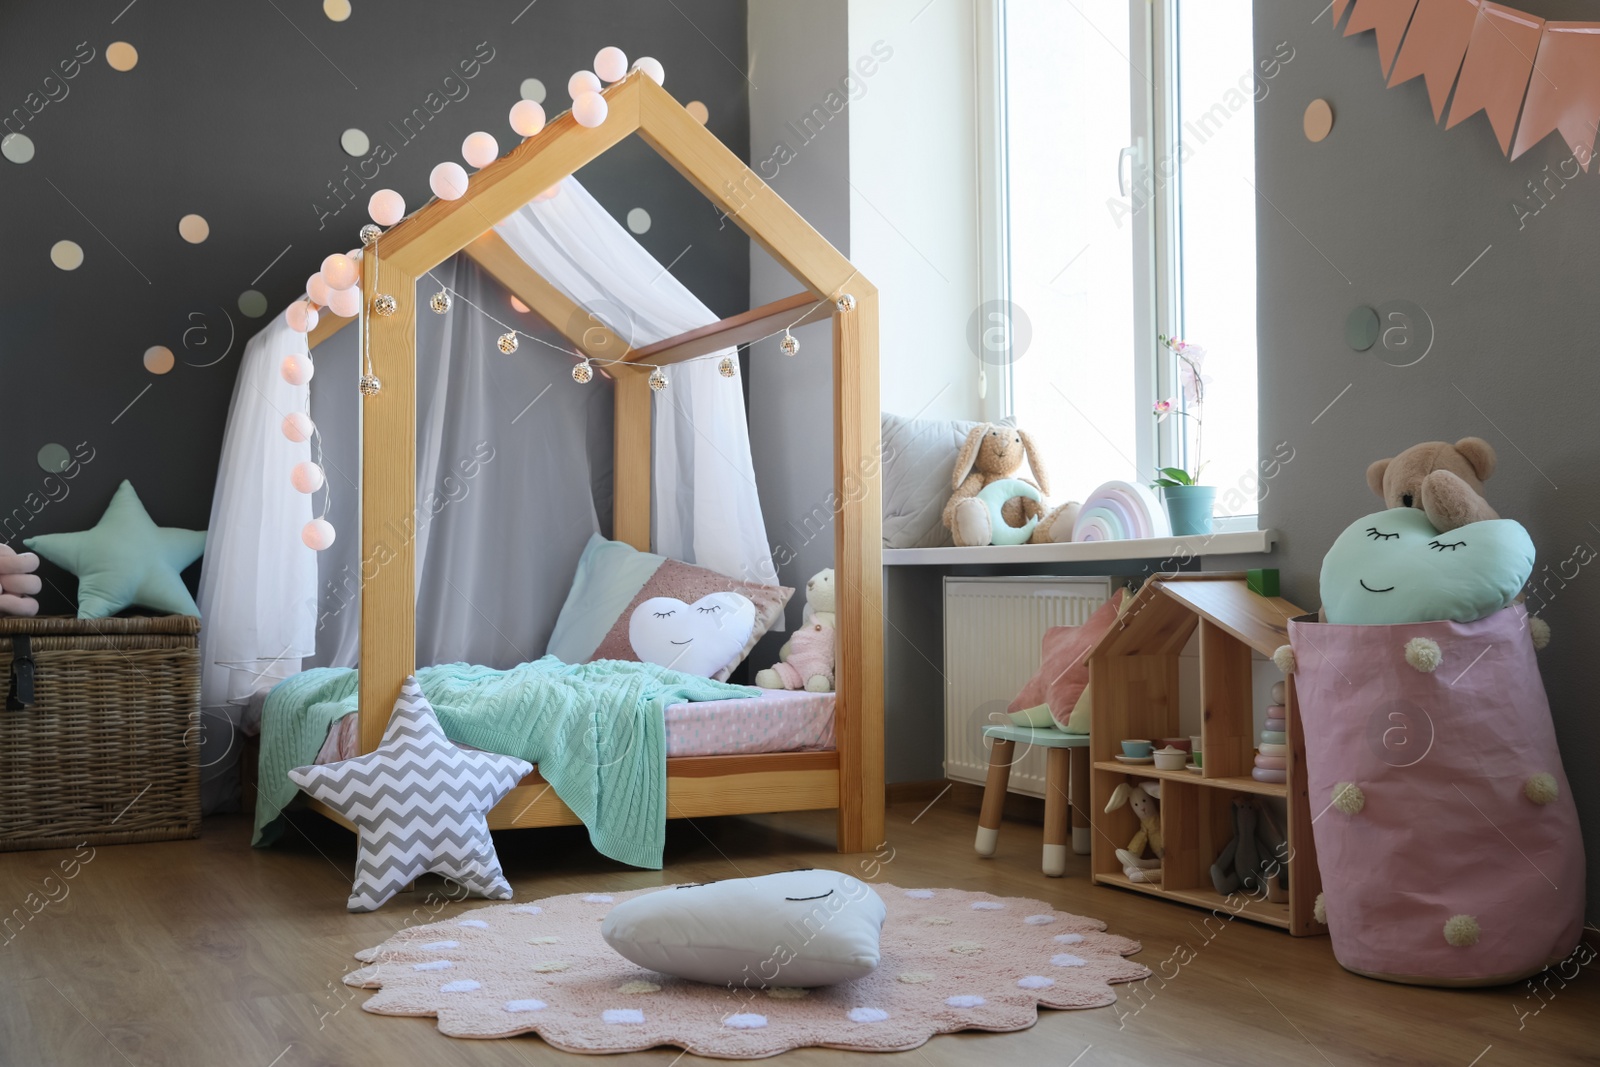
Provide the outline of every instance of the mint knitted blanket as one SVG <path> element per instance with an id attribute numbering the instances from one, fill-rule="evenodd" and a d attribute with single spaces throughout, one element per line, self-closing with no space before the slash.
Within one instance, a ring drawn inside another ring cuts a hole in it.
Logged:
<path id="1" fill-rule="evenodd" d="M 572 666 L 550 656 L 503 671 L 460 663 L 421 668 L 415 675 L 448 737 L 457 743 L 529 760 L 588 829 L 592 843 L 602 854 L 635 867 L 662 868 L 666 813 L 666 754 L 664 712 L 669 704 L 752 696 L 760 691 L 634 662 L 600 661 Z M 319 668 L 302 672 L 280 683 L 268 696 L 263 710 L 254 845 L 271 845 L 283 832 L 282 812 L 298 792 L 286 775 L 291 768 L 312 764 L 333 723 L 356 710 L 358 672 L 352 669 Z"/>

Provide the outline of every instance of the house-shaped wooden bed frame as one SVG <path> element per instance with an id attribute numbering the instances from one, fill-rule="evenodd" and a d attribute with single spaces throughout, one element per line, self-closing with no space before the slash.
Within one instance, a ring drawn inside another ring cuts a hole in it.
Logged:
<path id="1" fill-rule="evenodd" d="M 605 91 L 608 118 L 596 128 L 581 127 L 568 111 L 471 178 L 467 193 L 453 201 L 434 200 L 384 233 L 362 263 L 362 330 L 381 392 L 362 401 L 361 558 L 389 561 L 363 582 L 360 619 L 359 723 L 361 752 L 377 748 L 403 680 L 415 670 L 414 550 L 410 537 L 397 543 L 391 531 L 413 529 L 415 514 L 417 281 L 443 260 L 463 251 L 588 356 L 625 362 L 606 366 L 615 378 L 614 537 L 644 551 L 651 547 L 652 395 L 648 367 L 670 365 L 759 339 L 787 326 L 832 319 L 837 640 L 835 751 L 671 758 L 668 762 L 667 814 L 673 818 L 837 808 L 840 852 L 871 850 L 883 841 L 884 785 L 881 505 L 878 480 L 856 476 L 878 463 L 879 435 L 878 290 L 794 210 L 651 78 L 637 71 Z M 641 349 L 632 349 L 528 266 L 492 229 L 499 221 L 635 132 L 799 280 L 805 291 Z M 489 814 L 489 826 L 499 829 L 574 824 L 580 821 L 534 771 Z M 351 321 L 326 313 L 310 338 L 313 347 Z M 399 300 L 398 314 L 370 316 L 370 298 L 382 292 Z"/>

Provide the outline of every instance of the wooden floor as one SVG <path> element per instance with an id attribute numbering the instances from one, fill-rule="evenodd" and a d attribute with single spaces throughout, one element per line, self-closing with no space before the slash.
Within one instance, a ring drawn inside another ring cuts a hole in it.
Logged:
<path id="1" fill-rule="evenodd" d="M 253 852 L 242 817 L 210 819 L 200 840 L 84 850 L 73 878 L 60 876 L 70 851 L 0 854 L 0 902 L 13 917 L 0 942 L 0 1065 L 301 1067 L 305 1065 L 596 1063 L 552 1050 L 535 1038 L 479 1042 L 441 1038 L 431 1020 L 373 1016 L 359 1010 L 367 994 L 340 984 L 356 950 L 378 944 L 401 925 L 446 918 L 482 904 L 446 902 L 431 879 L 374 915 L 350 915 L 344 907 L 352 869 L 353 835 L 304 815 L 278 848 Z M 1039 874 L 1040 827 L 1008 822 L 995 860 L 981 860 L 971 851 L 975 817 L 953 793 L 921 812 L 925 801 L 892 805 L 876 879 L 905 887 L 945 886 L 1043 898 L 1059 908 L 1102 918 L 1113 932 L 1143 940 L 1139 957 L 1158 974 L 1141 986 L 1124 986 L 1116 1008 L 1045 1013 L 1036 1027 L 1020 1034 L 937 1036 L 920 1050 L 886 1056 L 805 1049 L 785 1055 L 784 1064 L 958 1065 L 998 1062 L 1055 1067 L 1162 1064 L 1270 1065 L 1439 1064 L 1461 1067 L 1595 1063 L 1600 1036 L 1600 961 L 1564 985 L 1552 978 L 1539 999 L 1524 985 L 1470 993 L 1408 988 L 1355 977 L 1337 967 L 1325 938 L 1299 940 L 1244 922 L 1202 925 L 1203 912 L 1088 883 L 1081 857 L 1063 880 Z M 827 865 L 870 877 L 873 857 L 833 854 L 831 812 L 671 823 L 665 872 L 630 870 L 597 857 L 576 827 L 497 833 L 502 858 L 520 901 L 564 892 L 611 890 Z M 665 1049 L 607 1061 L 670 1066 L 680 1052 Z"/>

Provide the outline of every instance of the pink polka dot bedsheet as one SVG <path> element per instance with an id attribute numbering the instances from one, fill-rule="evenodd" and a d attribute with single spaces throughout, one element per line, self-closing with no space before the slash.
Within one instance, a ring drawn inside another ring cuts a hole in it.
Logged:
<path id="1" fill-rule="evenodd" d="M 764 689 L 759 696 L 726 700 L 671 704 L 664 713 L 668 757 L 767 753 L 833 750 L 836 694 Z M 330 763 L 359 755 L 359 717 L 351 713 L 335 723 L 317 756 L 316 764 Z"/>

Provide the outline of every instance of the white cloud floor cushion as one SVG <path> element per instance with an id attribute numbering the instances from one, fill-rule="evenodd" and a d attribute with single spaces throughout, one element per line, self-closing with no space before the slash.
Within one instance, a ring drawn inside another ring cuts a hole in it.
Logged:
<path id="1" fill-rule="evenodd" d="M 460 748 L 449 741 L 415 679 L 407 677 L 379 747 L 373 752 L 337 763 L 296 768 L 288 776 L 297 786 L 357 824 L 359 839 L 358 861 L 348 907 L 352 911 L 374 911 L 419 875 L 433 872 L 455 880 L 469 890 L 491 899 L 509 899 L 513 892 L 502 871 L 486 822 L 486 813 L 533 768 L 528 762 L 514 757 Z"/>

